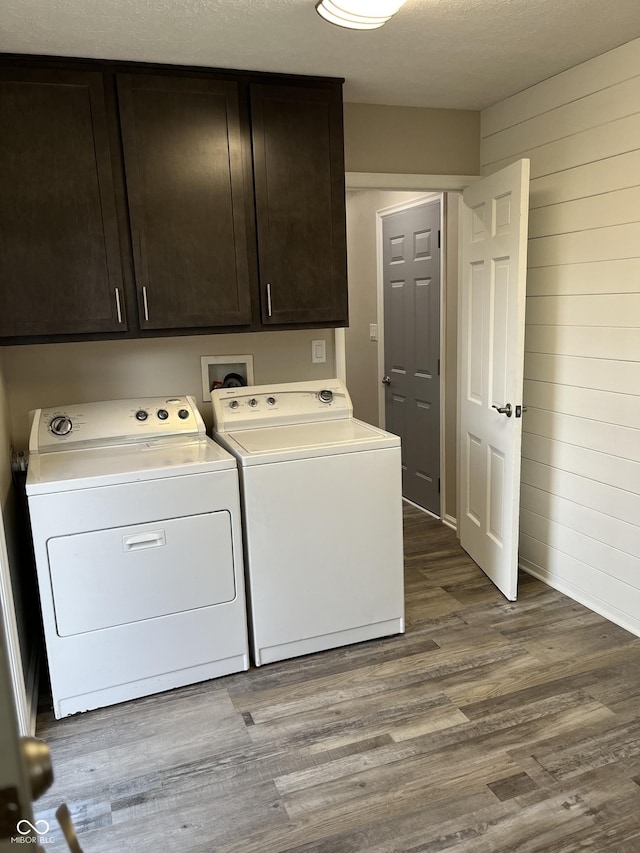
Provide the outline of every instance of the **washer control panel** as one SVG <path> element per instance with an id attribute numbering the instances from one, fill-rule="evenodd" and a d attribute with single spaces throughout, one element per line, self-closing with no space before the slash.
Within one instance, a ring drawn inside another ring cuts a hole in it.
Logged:
<path id="1" fill-rule="evenodd" d="M 56 416 L 50 421 L 49 428 L 52 433 L 57 436 L 64 436 L 69 434 L 73 428 L 73 423 L 69 417 L 65 416 Z"/>
<path id="2" fill-rule="evenodd" d="M 126 443 L 156 440 L 164 437 L 205 434 L 206 429 L 193 397 L 182 396 L 178 397 L 159 397 L 86 403 L 36 410 L 33 414 L 29 448 L 31 453 L 42 452 L 85 446 L 111 446 Z"/>
<path id="3" fill-rule="evenodd" d="M 301 423 L 352 417 L 353 413 L 352 405 L 347 389 L 339 379 L 327 379 L 267 386 L 216 389 L 212 394 L 214 422 L 214 429 L 219 432 L 251 428 Z"/>

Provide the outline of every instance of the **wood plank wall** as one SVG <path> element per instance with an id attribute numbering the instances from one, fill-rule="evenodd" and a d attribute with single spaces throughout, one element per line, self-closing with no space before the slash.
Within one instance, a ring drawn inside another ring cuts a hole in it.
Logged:
<path id="1" fill-rule="evenodd" d="M 523 156 L 531 160 L 530 232 L 528 250 L 527 310 L 524 402 L 528 405 L 523 440 L 520 556 L 522 568 L 640 636 L 640 40 L 635 40 L 496 104 L 482 113 L 481 172 L 487 175 Z"/>

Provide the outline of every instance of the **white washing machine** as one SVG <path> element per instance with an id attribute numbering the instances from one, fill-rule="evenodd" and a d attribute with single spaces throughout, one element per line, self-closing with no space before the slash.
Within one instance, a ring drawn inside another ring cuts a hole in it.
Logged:
<path id="1" fill-rule="evenodd" d="M 254 663 L 258 665 L 404 631 L 403 554 L 400 438 L 355 419 L 349 394 L 339 379 L 213 391 L 214 438 L 236 457 L 240 469 L 250 622 Z"/>
<path id="2" fill-rule="evenodd" d="M 191 396 L 100 402 L 35 410 L 31 431 L 27 492 L 55 717 L 60 717 L 247 669 L 249 664 L 238 477 L 235 459 L 206 436 L 204 423 Z"/>

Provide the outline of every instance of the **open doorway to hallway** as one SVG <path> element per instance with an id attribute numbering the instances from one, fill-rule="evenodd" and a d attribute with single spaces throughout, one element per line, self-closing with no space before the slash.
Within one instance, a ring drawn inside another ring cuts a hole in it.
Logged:
<path id="1" fill-rule="evenodd" d="M 441 199 L 442 278 L 439 326 L 440 330 L 440 380 L 442 396 L 439 406 L 439 425 L 440 493 L 433 512 L 452 527 L 456 527 L 456 427 L 458 224 L 458 207 L 460 194 L 456 192 L 434 193 L 369 189 L 347 191 L 347 224 L 350 326 L 345 331 L 345 368 L 347 385 L 353 399 L 355 416 L 394 431 L 392 423 L 387 423 L 385 404 L 384 340 L 389 323 L 385 323 L 382 278 L 382 218 L 378 212 L 397 206 L 404 207 L 426 200 Z"/>

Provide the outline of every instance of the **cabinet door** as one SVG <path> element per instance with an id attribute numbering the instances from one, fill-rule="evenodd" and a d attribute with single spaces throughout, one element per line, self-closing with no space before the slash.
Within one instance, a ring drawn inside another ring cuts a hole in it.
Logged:
<path id="1" fill-rule="evenodd" d="M 251 320 L 245 210 L 245 191 L 237 87 L 235 82 L 163 76 L 118 75 L 118 88 L 135 269 L 141 329 L 164 329 L 247 324 Z"/>
<path id="2" fill-rule="evenodd" d="M 120 257 L 102 75 L 97 73 L 2 68 L 0 78 L 0 336 L 91 333 L 125 330 Z"/>
<path id="3" fill-rule="evenodd" d="M 347 323 L 347 295 L 342 102 L 339 90 L 264 84 L 251 86 L 251 103 L 259 263 L 263 324 L 328 323 L 338 325 Z"/>

